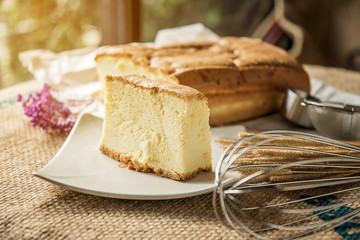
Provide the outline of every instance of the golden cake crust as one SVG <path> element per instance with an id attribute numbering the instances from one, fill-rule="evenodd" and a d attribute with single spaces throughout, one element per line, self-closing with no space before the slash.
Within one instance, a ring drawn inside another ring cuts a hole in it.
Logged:
<path id="1" fill-rule="evenodd" d="M 117 56 L 128 57 L 134 62 L 145 67 L 150 71 L 155 68 L 173 77 L 174 81 L 178 80 L 178 83 L 193 87 L 201 91 L 204 89 L 213 87 L 214 83 L 218 82 L 219 86 L 231 87 L 248 82 L 261 82 L 267 84 L 272 84 L 282 88 L 287 88 L 289 87 L 301 89 L 308 92 L 310 89 L 310 85 L 308 76 L 296 59 L 283 50 L 258 39 L 230 37 L 224 37 L 214 42 L 207 42 L 180 44 L 175 44 L 157 48 L 138 45 L 126 45 L 110 46 L 102 48 L 96 56 L 95 60 L 105 56 Z M 200 84 L 201 89 L 197 88 Z"/>
<path id="2" fill-rule="evenodd" d="M 125 154 L 114 151 L 103 145 L 100 145 L 100 146 L 99 150 L 108 156 L 126 165 L 129 169 L 147 173 L 153 172 L 157 175 L 175 180 L 183 181 L 188 180 L 194 177 L 198 174 L 202 172 L 207 172 L 212 171 L 212 167 L 208 165 L 208 167 L 203 169 L 199 169 L 193 172 L 182 174 L 157 168 L 152 168 L 146 165 L 141 163 L 136 160 Z"/>
<path id="3" fill-rule="evenodd" d="M 147 90 L 151 92 L 164 92 L 182 99 L 187 101 L 196 98 L 207 102 L 207 99 L 204 94 L 193 88 L 184 85 L 174 84 L 170 84 L 165 82 L 159 81 L 153 81 L 149 80 L 144 77 L 136 75 L 114 76 L 108 75 L 106 77 L 106 81 L 122 81 L 131 85 L 137 87 Z"/>

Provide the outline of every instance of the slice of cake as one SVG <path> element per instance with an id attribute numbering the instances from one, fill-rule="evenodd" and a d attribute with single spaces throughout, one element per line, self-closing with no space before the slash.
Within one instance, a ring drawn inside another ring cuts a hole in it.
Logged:
<path id="1" fill-rule="evenodd" d="M 106 76 L 105 87 L 105 116 L 103 128 L 103 133 L 99 149 L 106 155 L 127 165 L 129 169 L 133 169 L 143 172 L 153 172 L 158 175 L 177 180 L 188 180 L 203 171 L 211 171 L 212 167 L 211 154 L 211 140 L 209 122 L 209 111 L 206 97 L 195 89 L 181 85 L 149 80 L 139 76 L 130 75 L 126 76 Z"/>
<path id="2" fill-rule="evenodd" d="M 293 88 L 300 89 L 308 92 L 310 88 L 309 79 L 301 64 L 284 50 L 256 39 L 228 37 L 223 37 L 216 41 L 196 43 L 181 44 L 159 47 L 150 47 L 138 45 L 130 45 L 108 46 L 101 49 L 95 59 L 100 82 L 104 83 L 105 75 L 125 75 L 132 74 L 143 75 L 152 80 L 159 80 L 186 85 L 198 90 L 208 98 L 210 113 L 210 125 L 218 125 L 260 116 L 279 109 L 283 101 L 287 88 Z"/>

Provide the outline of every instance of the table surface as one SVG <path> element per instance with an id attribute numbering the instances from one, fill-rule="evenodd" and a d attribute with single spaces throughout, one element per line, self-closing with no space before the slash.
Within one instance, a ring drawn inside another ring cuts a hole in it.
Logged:
<path id="1" fill-rule="evenodd" d="M 54 156 L 64 142 L 67 136 L 63 134 L 50 134 L 42 132 L 39 128 L 30 127 L 29 120 L 23 113 L 21 104 L 16 102 L 16 94 L 26 94 L 38 90 L 43 86 L 35 81 L 30 81 L 0 91 L 0 159 L 1 181 L 0 208 L 0 239 L 133 239 L 137 238 L 146 239 L 197 239 L 201 238 L 214 239 L 239 239 L 238 233 L 222 225 L 215 216 L 212 209 L 212 195 L 208 194 L 184 199 L 156 201 L 140 201 L 105 198 L 83 194 L 68 190 L 33 177 L 31 173 L 40 169 Z M 323 81 L 328 84 L 352 93 L 360 94 L 360 73 L 340 69 L 306 65 L 305 68 L 311 76 Z M 319 239 L 326 237 L 330 239 L 340 239 L 339 235 L 331 231 L 314 238 Z"/>

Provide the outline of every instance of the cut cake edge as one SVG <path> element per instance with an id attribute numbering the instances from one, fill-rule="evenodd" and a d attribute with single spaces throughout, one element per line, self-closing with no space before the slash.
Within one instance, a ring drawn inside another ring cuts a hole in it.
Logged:
<path id="1" fill-rule="evenodd" d="M 205 168 L 200 168 L 192 172 L 188 173 L 179 173 L 172 171 L 165 170 L 158 168 L 153 168 L 134 159 L 126 154 L 117 152 L 109 148 L 102 144 L 101 144 L 99 148 L 101 152 L 115 160 L 120 162 L 126 165 L 128 169 L 146 173 L 154 173 L 157 175 L 175 180 L 182 181 L 188 180 L 203 172 L 210 172 L 212 171 L 212 167 L 211 165 Z"/>

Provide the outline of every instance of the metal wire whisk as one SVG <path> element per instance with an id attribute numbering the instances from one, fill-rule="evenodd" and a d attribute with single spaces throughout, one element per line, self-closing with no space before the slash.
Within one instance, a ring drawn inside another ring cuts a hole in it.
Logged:
<path id="1" fill-rule="evenodd" d="M 335 229 L 331 234 L 351 234 L 348 228 L 357 228 L 359 235 L 353 235 L 353 239 L 360 238 L 360 222 L 358 216 L 360 212 L 360 147 L 317 135 L 291 131 L 268 131 L 238 139 L 225 150 L 217 167 L 215 175 L 216 187 L 213 194 L 213 203 L 216 215 L 225 225 L 232 228 L 245 238 L 270 239 L 303 239 Z"/>

